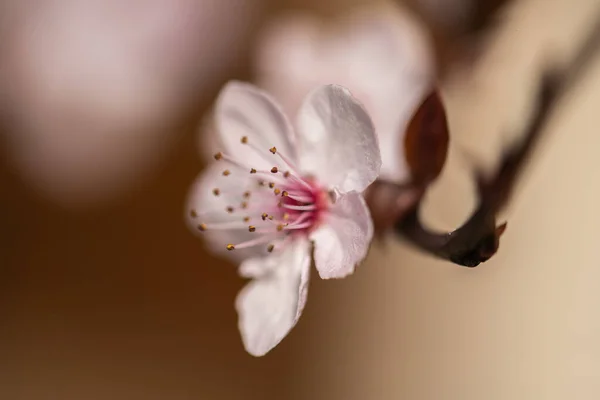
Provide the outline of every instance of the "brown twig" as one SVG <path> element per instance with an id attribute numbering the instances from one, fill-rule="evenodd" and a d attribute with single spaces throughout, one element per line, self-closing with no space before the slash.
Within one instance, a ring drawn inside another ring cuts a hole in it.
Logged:
<path id="1" fill-rule="evenodd" d="M 478 184 L 479 206 L 467 222 L 454 231 L 442 234 L 430 232 L 420 221 L 418 214 L 419 204 L 412 208 L 408 213 L 395 227 L 396 231 L 420 248 L 439 257 L 467 267 L 474 267 L 487 260 L 495 254 L 499 245 L 499 239 L 507 224 L 496 226 L 497 213 L 508 203 L 517 179 L 538 143 L 542 133 L 561 98 L 582 74 L 600 46 L 600 17 L 596 23 L 593 30 L 577 55 L 567 68 L 562 71 L 548 70 L 543 74 L 537 98 L 538 106 L 526 130 L 523 141 L 507 151 L 496 174 L 492 179 L 486 180 L 481 173 L 477 172 L 476 177 Z"/>

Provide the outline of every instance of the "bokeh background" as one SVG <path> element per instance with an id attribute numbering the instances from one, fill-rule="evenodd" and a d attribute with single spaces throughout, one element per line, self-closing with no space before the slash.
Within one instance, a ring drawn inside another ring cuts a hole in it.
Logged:
<path id="1" fill-rule="evenodd" d="M 265 358 L 254 358 L 243 352 L 232 302 L 243 284 L 234 267 L 208 254 L 182 221 L 187 190 L 202 167 L 203 142 L 197 129 L 222 84 L 231 78 L 253 80 L 252 60 L 261 28 L 281 11 L 312 11 L 329 20 L 367 0 L 251 0 L 47 1 L 3 0 L 0 4 L 0 380 L 0 399 L 69 399 L 369 399 L 462 400 L 597 399 L 600 395 L 600 266 L 598 250 L 600 203 L 598 112 L 600 101 L 600 63 L 596 62 L 560 106 L 507 214 L 509 222 L 498 256 L 473 271 L 430 258 L 398 240 L 374 246 L 367 261 L 348 279 L 333 281 L 312 280 L 306 312 L 293 332 Z M 505 146 L 517 138 L 531 110 L 537 75 L 547 61 L 568 63 L 600 10 L 597 0 L 520 0 L 508 1 L 412 0 L 403 5 L 428 27 L 438 59 L 453 142 L 446 170 L 427 198 L 423 217 L 438 228 L 452 228 L 466 218 L 474 203 L 470 172 L 475 164 L 493 168 Z M 474 53 L 465 65 L 455 59 Z"/>

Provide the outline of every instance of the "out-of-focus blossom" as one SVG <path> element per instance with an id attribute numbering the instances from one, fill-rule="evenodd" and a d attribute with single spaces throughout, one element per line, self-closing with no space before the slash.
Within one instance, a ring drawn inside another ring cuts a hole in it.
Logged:
<path id="1" fill-rule="evenodd" d="M 292 14 L 277 20 L 264 31 L 258 44 L 256 59 L 257 83 L 271 93 L 283 104 L 286 111 L 292 113 L 297 110 L 302 98 L 314 87 L 323 84 L 338 84 L 349 88 L 355 97 L 361 101 L 373 119 L 381 146 L 382 161 L 381 178 L 394 182 L 402 182 L 408 178 L 408 171 L 402 153 L 404 131 L 411 117 L 431 86 L 434 67 L 429 41 L 424 29 L 415 18 L 404 10 L 391 5 L 369 6 L 365 8 L 358 8 L 341 17 L 337 23 L 327 24 L 311 15 Z"/>
<path id="2" fill-rule="evenodd" d="M 108 198 L 125 190 L 149 174 L 178 135 L 173 127 L 205 90 L 215 89 L 237 60 L 244 45 L 256 2 L 252 0 L 92 0 L 88 1 L 70 0 L 43 1 L 9 0 L 0 7 L 0 57 L 1 115 L 5 127 L 8 156 L 17 169 L 44 194 L 64 203 L 93 202 Z"/>
<path id="3" fill-rule="evenodd" d="M 239 294 L 236 303 L 243 342 L 248 352 L 256 356 L 264 355 L 284 338 L 300 318 L 306 299 L 312 248 L 314 244 L 314 261 L 321 278 L 341 278 L 353 272 L 356 265 L 366 256 L 373 234 L 373 228 L 368 209 L 361 194 L 377 177 L 381 164 L 380 152 L 371 119 L 361 105 L 352 97 L 347 89 L 332 85 L 319 87 L 310 93 L 299 108 L 296 132 L 278 105 L 268 95 L 249 84 L 230 83 L 223 90 L 216 104 L 215 121 L 224 152 L 215 153 L 216 162 L 201 174 L 190 193 L 188 224 L 209 243 L 211 249 L 225 251 L 241 262 L 240 275 L 254 279 Z"/>

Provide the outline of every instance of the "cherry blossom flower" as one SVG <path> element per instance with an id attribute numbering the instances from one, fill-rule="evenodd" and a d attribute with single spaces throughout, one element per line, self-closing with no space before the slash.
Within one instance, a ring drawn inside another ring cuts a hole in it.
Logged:
<path id="1" fill-rule="evenodd" d="M 216 161 L 201 173 L 190 193 L 187 219 L 190 226 L 208 242 L 210 249 L 223 252 L 240 262 L 239 272 L 242 276 L 254 279 L 241 291 L 235 303 L 239 316 L 239 327 L 246 350 L 256 356 L 264 355 L 283 339 L 298 320 L 305 306 L 312 250 L 314 246 L 314 262 L 321 279 L 340 278 L 350 275 L 366 255 L 373 235 L 372 220 L 361 193 L 377 178 L 381 164 L 378 143 L 370 117 L 358 101 L 343 87 L 332 85 L 322 86 L 309 93 L 299 110 L 295 132 L 280 108 L 270 96 L 249 84 L 231 82 L 224 87 L 216 103 L 214 117 L 223 151 L 214 155 Z"/>
<path id="2" fill-rule="evenodd" d="M 381 178 L 394 183 L 404 183 L 409 177 L 409 172 L 401 151 L 405 129 L 412 115 L 431 89 L 434 65 L 430 42 L 425 30 L 412 15 L 404 9 L 391 5 L 369 6 L 358 8 L 341 17 L 337 23 L 326 24 L 310 14 L 304 15 L 296 13 L 278 19 L 265 29 L 258 43 L 256 57 L 257 85 L 270 93 L 282 103 L 286 112 L 295 113 L 303 97 L 316 86 L 324 84 L 338 84 L 350 89 L 355 97 L 363 103 L 373 120 L 381 147 L 382 163 Z"/>

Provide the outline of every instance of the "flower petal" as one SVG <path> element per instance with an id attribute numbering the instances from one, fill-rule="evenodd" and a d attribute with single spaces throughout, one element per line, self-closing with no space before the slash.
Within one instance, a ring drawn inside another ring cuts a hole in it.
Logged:
<path id="1" fill-rule="evenodd" d="M 215 110 L 216 128 L 224 147 L 225 152 L 253 168 L 268 170 L 275 166 L 283 166 L 280 158 L 270 153 L 269 149 L 274 146 L 283 154 L 294 162 L 296 158 L 293 131 L 288 120 L 279 107 L 269 95 L 252 85 L 234 81 L 227 84 L 222 90 L 217 101 Z M 242 137 L 247 137 L 248 145 L 241 142 Z"/>
<path id="2" fill-rule="evenodd" d="M 339 197 L 320 227 L 311 234 L 310 239 L 314 241 L 314 253 L 315 265 L 321 278 L 325 279 L 336 278 L 342 278 L 353 273 L 356 265 L 366 257 L 373 234 L 373 226 L 369 211 L 361 194 L 353 191 Z"/>
<path id="3" fill-rule="evenodd" d="M 292 242 L 279 253 L 274 253 L 269 256 L 245 261 L 241 266 L 242 270 L 253 271 L 257 274 L 258 278 L 247 284 L 239 294 L 236 300 L 236 307 L 239 317 L 238 325 L 240 330 L 244 346 L 249 353 L 255 356 L 262 356 L 271 350 L 284 338 L 297 322 L 305 306 L 308 286 L 310 266 L 310 244 L 308 240 L 301 239 Z"/>
<path id="4" fill-rule="evenodd" d="M 351 191 L 362 191 L 377 178 L 381 165 L 381 158 L 377 139 L 371 119 L 360 103 L 352 97 L 349 90 L 337 85 L 327 85 L 312 91 L 305 100 L 298 117 L 299 134 L 298 139 L 300 168 L 305 173 L 313 174 L 321 183 L 337 188 L 342 194 Z"/>
<path id="5" fill-rule="evenodd" d="M 241 171 L 232 170 L 229 176 L 223 176 L 223 170 L 227 168 L 227 164 L 219 162 L 212 162 L 198 177 L 189 192 L 186 205 L 185 215 L 186 223 L 192 232 L 207 242 L 207 249 L 214 253 L 227 256 L 238 262 L 250 256 L 267 255 L 266 246 L 260 246 L 232 251 L 226 250 L 226 245 L 230 243 L 236 244 L 252 239 L 254 235 L 246 229 L 219 229 L 203 231 L 199 231 L 200 224 L 243 222 L 244 214 L 239 206 L 243 200 L 243 194 L 247 186 L 252 184 Z M 234 210 L 231 214 L 225 209 L 229 206 L 234 206 Z M 218 197 L 213 194 L 215 187 L 221 191 Z"/>

